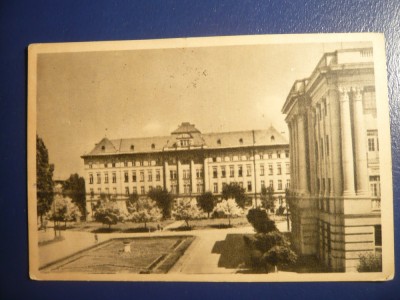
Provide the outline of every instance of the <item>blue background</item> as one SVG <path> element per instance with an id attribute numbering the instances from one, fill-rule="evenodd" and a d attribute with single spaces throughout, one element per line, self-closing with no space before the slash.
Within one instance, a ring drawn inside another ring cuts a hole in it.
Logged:
<path id="1" fill-rule="evenodd" d="M 200 1 L 178 0 L 82 1 L 23 1 L 1 0 L 0 5 L 0 93 L 1 189 L 0 198 L 2 234 L 0 244 L 1 270 L 0 299 L 100 299 L 106 298 L 159 299 L 194 299 L 235 298 L 268 299 L 272 298 L 289 299 L 400 299 L 398 275 L 392 282 L 378 283 L 266 283 L 262 284 L 246 283 L 135 283 L 35 282 L 28 279 L 28 253 L 26 183 L 26 107 L 27 46 L 32 43 L 142 39 L 228 35 L 292 33 L 345 32 L 384 32 L 386 37 L 386 43 L 391 122 L 396 240 L 399 232 L 400 162 L 400 96 L 399 92 L 400 34 L 400 1 L 289 1 L 285 0 L 267 1 Z M 397 242 L 396 253 L 399 258 L 399 246 Z"/>

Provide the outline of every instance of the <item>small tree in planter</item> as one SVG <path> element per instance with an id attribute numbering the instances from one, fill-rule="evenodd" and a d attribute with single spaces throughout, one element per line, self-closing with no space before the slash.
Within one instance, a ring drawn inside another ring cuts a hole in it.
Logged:
<path id="1" fill-rule="evenodd" d="M 247 215 L 247 219 L 252 225 L 256 232 L 261 233 L 267 233 L 272 231 L 276 231 L 277 229 L 274 221 L 270 220 L 265 210 L 258 208 L 254 208 L 256 209 L 251 209 L 249 210 Z"/>
<path id="2" fill-rule="evenodd" d="M 196 200 L 187 199 L 183 199 L 176 204 L 173 212 L 173 216 L 178 220 L 184 220 L 186 224 L 187 228 L 190 228 L 189 221 L 200 217 L 201 213 L 197 205 L 197 204 Z"/>
<path id="3" fill-rule="evenodd" d="M 162 218 L 162 214 L 160 209 L 158 208 L 156 202 L 150 199 L 140 199 L 135 202 L 135 203 L 131 209 L 129 217 L 128 217 L 131 221 L 139 223 L 143 223 L 145 228 L 147 229 L 147 223 L 150 222 L 154 221 L 158 221 Z"/>
<path id="4" fill-rule="evenodd" d="M 216 205 L 214 212 L 215 213 L 219 216 L 223 216 L 228 218 L 228 226 L 231 226 L 231 217 L 235 217 L 239 216 L 243 214 L 243 211 L 238 205 L 234 199 L 227 199 L 229 200 L 224 200 Z"/>
<path id="5" fill-rule="evenodd" d="M 207 216 L 209 219 L 210 215 L 210 214 L 213 210 L 215 206 L 216 202 L 216 197 L 210 192 L 206 192 L 204 193 L 198 197 L 198 204 L 201 209 L 205 212 L 207 213 Z"/>
<path id="6" fill-rule="evenodd" d="M 107 200 L 103 201 L 102 200 L 94 215 L 95 220 L 104 224 L 108 225 L 109 230 L 111 229 L 111 225 L 114 225 L 123 220 L 123 217 L 115 202 Z"/>

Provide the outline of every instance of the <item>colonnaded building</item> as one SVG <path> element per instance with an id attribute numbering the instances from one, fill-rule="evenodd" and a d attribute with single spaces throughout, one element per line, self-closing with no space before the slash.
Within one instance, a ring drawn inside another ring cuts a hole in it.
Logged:
<path id="1" fill-rule="evenodd" d="M 226 184 L 236 182 L 246 190 L 246 194 L 252 199 L 255 204 L 260 205 L 259 198 L 263 186 L 273 186 L 275 193 L 275 198 L 280 205 L 284 202 L 285 190 L 290 184 L 289 146 L 287 139 L 272 126 L 265 130 L 258 130 L 234 132 L 210 133 L 203 134 L 190 123 L 184 122 L 169 136 L 159 137 L 137 138 L 111 140 L 104 137 L 94 148 L 91 152 L 82 156 L 84 163 L 87 199 L 87 212 L 92 216 L 93 208 L 102 193 L 109 194 L 123 207 L 130 192 L 145 196 L 152 188 L 163 188 L 175 194 L 177 198 L 194 197 L 198 196 L 204 192 L 209 191 L 218 196 Z"/>
<path id="2" fill-rule="evenodd" d="M 380 201 L 379 144 L 376 120 L 377 113 L 376 106 L 373 54 L 372 48 L 341 50 L 324 54 L 309 78 L 295 81 L 281 112 L 287 115 L 286 119 L 290 134 L 291 172 L 292 178 L 290 206 L 292 221 L 293 244 L 299 253 L 305 255 L 315 255 L 333 271 L 355 271 L 359 263 L 359 255 L 369 252 L 381 257 L 381 224 Z"/>

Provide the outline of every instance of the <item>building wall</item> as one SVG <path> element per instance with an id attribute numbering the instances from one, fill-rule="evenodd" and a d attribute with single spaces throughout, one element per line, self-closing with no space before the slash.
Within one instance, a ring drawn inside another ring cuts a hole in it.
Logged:
<path id="1" fill-rule="evenodd" d="M 207 190 L 220 197 L 224 185 L 234 182 L 238 183 L 246 189 L 246 194 L 260 205 L 259 199 L 263 183 L 267 187 L 272 184 L 277 198 L 284 202 L 285 194 L 285 188 L 290 186 L 290 161 L 288 145 L 272 146 L 260 146 L 252 148 L 225 149 L 211 150 L 167 151 L 158 153 L 123 155 L 107 155 L 84 158 L 84 164 L 87 198 L 87 209 L 89 213 L 89 219 L 92 214 L 92 206 L 99 200 L 99 195 L 103 193 L 112 195 L 123 204 L 129 195 L 134 192 L 140 195 L 146 195 L 150 189 L 160 187 L 174 193 L 178 197 L 196 197 Z M 241 177 L 238 169 L 242 168 Z M 231 177 L 231 167 L 234 171 Z M 225 177 L 222 173 L 225 168 Z"/>
<path id="2" fill-rule="evenodd" d="M 294 246 L 301 254 L 318 256 L 322 262 L 335 271 L 355 271 L 359 262 L 359 254 L 367 252 L 375 252 L 380 250 L 376 237 L 379 232 L 375 232 L 380 225 L 379 156 L 379 144 L 376 127 L 376 102 L 374 88 L 373 58 L 371 49 L 356 49 L 351 51 L 337 52 L 324 55 L 316 69 L 309 78 L 295 82 L 283 108 L 290 132 L 292 173 L 291 208 Z"/>

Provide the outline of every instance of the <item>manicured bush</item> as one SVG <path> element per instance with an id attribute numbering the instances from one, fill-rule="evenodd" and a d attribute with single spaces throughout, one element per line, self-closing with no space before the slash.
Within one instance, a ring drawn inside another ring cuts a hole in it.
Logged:
<path id="1" fill-rule="evenodd" d="M 261 233 L 267 233 L 272 231 L 276 231 L 277 229 L 274 221 L 270 220 L 265 210 L 258 208 L 254 208 L 256 209 L 251 209 L 248 211 L 247 218 L 254 228 L 256 232 Z"/>

